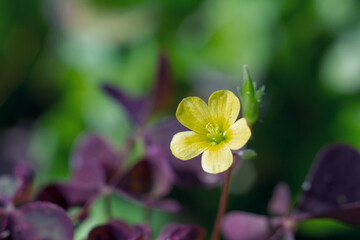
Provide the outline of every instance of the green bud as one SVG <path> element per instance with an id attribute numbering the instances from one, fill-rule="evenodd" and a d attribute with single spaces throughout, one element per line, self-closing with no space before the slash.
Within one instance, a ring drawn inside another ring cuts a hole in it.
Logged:
<path id="1" fill-rule="evenodd" d="M 242 159 L 247 160 L 253 159 L 256 158 L 257 154 L 256 151 L 255 151 L 251 149 L 246 149 L 242 151 L 241 155 Z"/>
<path id="2" fill-rule="evenodd" d="M 244 65 L 244 77 L 243 88 L 239 90 L 238 88 L 242 106 L 242 111 L 243 115 L 247 121 L 247 122 L 251 127 L 257 120 L 259 115 L 261 99 L 265 90 L 265 86 L 262 86 L 258 89 L 256 88 L 256 84 L 252 82 L 248 69 L 246 65 Z"/>

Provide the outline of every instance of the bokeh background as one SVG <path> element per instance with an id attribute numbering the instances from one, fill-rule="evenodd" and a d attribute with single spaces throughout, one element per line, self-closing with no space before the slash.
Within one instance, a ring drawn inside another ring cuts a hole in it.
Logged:
<path id="1" fill-rule="evenodd" d="M 68 179 L 69 173 L 69 159 L 74 141 L 84 132 L 96 132 L 112 140 L 114 146 L 121 146 L 125 136 L 132 133 L 132 126 L 122 109 L 101 90 L 101 83 L 113 83 L 131 95 L 140 96 L 148 93 L 155 79 L 158 54 L 164 51 L 169 58 L 175 87 L 172 103 L 164 114 L 174 114 L 178 101 L 189 95 L 197 95 L 206 98 L 216 89 L 228 89 L 236 91 L 236 87 L 242 85 L 242 65 L 247 64 L 253 79 L 259 84 L 266 84 L 266 93 L 263 99 L 260 121 L 253 127 L 253 137 L 248 146 L 259 153 L 255 160 L 245 162 L 243 167 L 233 178 L 229 206 L 229 210 L 243 210 L 264 214 L 274 186 L 281 180 L 289 184 L 295 202 L 301 190 L 302 183 L 318 151 L 331 142 L 346 142 L 360 149 L 360 0 L 186 0 L 180 1 L 156 0 L 17 0 L 0 2 L 0 173 L 10 172 L 15 161 L 26 159 L 34 161 L 37 173 L 37 185 L 41 186 L 51 181 Z M 182 216 L 157 212 L 154 221 L 154 229 L 159 229 L 165 222 L 174 220 L 199 224 L 210 230 L 215 216 L 220 189 L 176 189 L 170 194 L 184 204 L 185 210 Z M 312 220 L 299 226 L 298 239 L 360 239 L 360 230 L 329 220 Z M 117 215 L 131 222 L 141 221 L 139 206 L 129 204 L 119 199 L 113 199 L 117 207 Z M 93 220 L 76 233 L 79 240 L 102 213 L 101 209 L 94 209 Z"/>

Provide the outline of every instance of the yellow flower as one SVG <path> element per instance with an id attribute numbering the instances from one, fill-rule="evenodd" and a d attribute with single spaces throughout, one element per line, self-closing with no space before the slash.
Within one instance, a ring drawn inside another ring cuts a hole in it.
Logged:
<path id="1" fill-rule="evenodd" d="M 246 144 L 252 134 L 247 124 L 246 120 L 242 118 L 236 121 L 240 111 L 240 104 L 239 100 L 231 91 L 225 90 L 220 90 L 212 94 L 208 101 L 208 105 L 201 99 L 197 97 L 189 97 L 182 100 L 177 109 L 176 116 L 180 123 L 191 130 L 178 133 L 174 135 L 170 145 L 171 150 L 174 156 L 182 160 L 188 160 L 197 156 L 203 153 L 201 161 L 202 167 L 206 172 L 215 174 L 225 171 L 233 164 L 233 156 L 231 150 L 238 150 Z"/>

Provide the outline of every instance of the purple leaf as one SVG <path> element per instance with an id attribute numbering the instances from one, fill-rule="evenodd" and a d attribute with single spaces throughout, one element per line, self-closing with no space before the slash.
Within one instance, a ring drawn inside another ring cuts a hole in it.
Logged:
<path id="1" fill-rule="evenodd" d="M 271 219 L 265 216 L 259 215 L 243 212 L 238 211 L 236 212 L 232 212 L 226 215 L 223 220 L 222 225 L 222 231 L 224 235 L 227 240 L 269 240 L 277 231 L 281 230 L 281 221 L 278 219 Z"/>
<path id="2" fill-rule="evenodd" d="M 154 208 L 169 212 L 177 212 L 181 210 L 181 205 L 176 200 L 170 199 L 163 199 L 161 200 L 160 200 L 152 202 L 145 202 L 145 205 L 150 208 Z"/>
<path id="3" fill-rule="evenodd" d="M 295 237 L 293 231 L 289 230 L 286 230 L 282 238 L 280 239 L 283 240 L 295 240 Z"/>
<path id="4" fill-rule="evenodd" d="M 139 225 L 132 227 L 122 221 L 118 220 L 114 220 L 105 225 L 97 226 L 89 233 L 88 240 L 151 240 L 151 235 L 149 227 L 143 225 Z"/>
<path id="5" fill-rule="evenodd" d="M 348 216 L 350 210 L 345 210 L 349 206 L 354 206 L 351 204 L 360 202 L 360 174 L 360 155 L 356 150 L 349 146 L 342 144 L 337 144 L 324 148 L 318 155 L 315 165 L 306 181 L 303 185 L 303 193 L 299 200 L 295 211 L 295 215 L 303 214 L 311 216 L 328 216 L 354 224 L 358 224 L 360 220 L 360 214 L 353 218 Z"/>
<path id="6" fill-rule="evenodd" d="M 74 172 L 73 181 L 83 185 L 92 186 L 96 186 L 100 187 L 108 180 L 109 180 L 117 169 L 117 168 L 121 166 L 123 158 L 113 150 L 110 144 L 106 140 L 99 136 L 94 134 L 89 134 L 82 138 L 80 142 L 78 143 L 72 158 L 72 165 Z"/>
<path id="7" fill-rule="evenodd" d="M 119 231 L 115 228 L 113 226 L 107 225 L 100 225 L 102 226 L 98 226 L 91 230 L 87 239 L 90 240 L 125 240 L 130 238 L 126 235 L 124 236 L 121 231 Z"/>
<path id="8" fill-rule="evenodd" d="M 21 240 L 25 239 L 30 240 L 37 240 L 41 239 L 52 240 L 73 240 L 74 227 L 71 221 L 63 209 L 53 204 L 41 202 L 35 202 L 26 205 L 15 211 L 9 214 L 8 230 L 13 240 Z"/>
<path id="9" fill-rule="evenodd" d="M 85 187 L 82 185 L 78 185 L 75 183 L 59 183 L 57 184 L 50 185 L 44 188 L 38 193 L 37 200 L 42 201 L 50 202 L 58 205 L 65 209 L 72 207 L 79 206 L 83 206 L 92 199 L 97 196 L 99 190 L 96 186 L 90 187 Z"/>
<path id="10" fill-rule="evenodd" d="M 152 91 L 150 98 L 152 99 L 153 103 L 153 111 L 165 108 L 171 102 L 170 100 L 173 94 L 172 93 L 173 84 L 172 83 L 172 75 L 171 77 L 169 62 L 167 57 L 165 54 L 161 54 L 159 57 L 157 74 L 156 79 L 155 85 Z"/>
<path id="11" fill-rule="evenodd" d="M 99 166 L 96 165 L 98 164 L 90 164 L 89 162 L 89 165 L 85 165 L 80 168 L 77 169 L 73 172 L 72 181 L 73 182 L 83 186 L 86 188 L 89 187 L 94 186 L 99 188 L 105 184 L 106 180 L 106 175 L 104 169 Z"/>
<path id="12" fill-rule="evenodd" d="M 30 184 L 33 182 L 35 174 L 34 171 L 33 167 L 27 162 L 19 162 L 15 167 L 14 171 L 14 175 L 24 183 L 25 185 Z"/>
<path id="13" fill-rule="evenodd" d="M 148 240 L 152 239 L 152 234 L 151 230 L 149 226 L 145 224 L 136 224 L 138 225 L 134 225 L 134 230 L 139 233 L 140 233 L 140 237 L 141 236 L 138 240 Z"/>
<path id="14" fill-rule="evenodd" d="M 157 240 L 200 240 L 205 239 L 206 235 L 206 230 L 201 227 L 194 225 L 190 225 L 174 224 L 175 223 L 166 225 L 158 237 Z"/>
<path id="15" fill-rule="evenodd" d="M 147 200 L 156 200 L 168 194 L 172 186 L 172 184 L 165 172 L 161 168 L 160 163 L 159 166 L 155 164 L 149 159 L 144 159 L 135 164 L 132 168 L 125 173 L 119 181 L 115 184 L 115 188 L 116 188 L 136 198 Z"/>
<path id="16" fill-rule="evenodd" d="M 346 204 L 342 205 L 339 209 L 332 210 L 317 214 L 309 214 L 308 218 L 331 218 L 339 220 L 358 227 L 360 226 L 360 201 L 355 203 Z"/>
<path id="17" fill-rule="evenodd" d="M 30 166 L 30 165 L 24 162 L 19 162 L 15 167 L 13 176 L 8 175 L 4 175 L 0 177 L 0 201 L 4 204 L 10 204 L 8 203 L 17 204 L 22 204 L 27 202 L 31 200 L 32 196 L 32 190 L 34 175 L 33 169 Z"/>
<path id="18" fill-rule="evenodd" d="M 26 162 L 21 162 L 16 165 L 16 166 L 14 170 L 14 174 L 19 181 L 19 184 L 14 197 L 13 201 L 15 205 L 18 205 L 26 203 L 32 200 L 33 190 L 33 185 L 34 177 L 35 175 L 34 170 L 30 164 Z"/>
<path id="19" fill-rule="evenodd" d="M 280 183 L 278 184 L 277 184 L 273 192 L 273 196 L 269 202 L 268 208 L 268 212 L 273 215 L 282 216 L 286 216 L 289 214 L 290 208 L 290 193 L 288 185 L 285 183 Z"/>
<path id="20" fill-rule="evenodd" d="M 111 97 L 123 106 L 126 110 L 128 114 L 130 119 L 132 120 L 135 125 L 142 125 L 145 121 L 149 114 L 150 113 L 152 101 L 150 101 L 148 97 L 136 99 L 136 98 L 129 96 L 122 91 L 120 90 L 116 87 L 108 84 L 104 84 L 102 87 L 105 92 Z"/>

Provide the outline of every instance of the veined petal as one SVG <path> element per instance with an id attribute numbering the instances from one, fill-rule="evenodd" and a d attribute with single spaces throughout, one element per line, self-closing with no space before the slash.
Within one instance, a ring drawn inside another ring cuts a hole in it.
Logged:
<path id="1" fill-rule="evenodd" d="M 246 144 L 249 139 L 251 135 L 251 131 L 247 123 L 245 118 L 241 118 L 232 125 L 225 133 L 225 142 L 229 147 L 229 148 L 233 150 L 237 150 L 241 148 Z"/>
<path id="2" fill-rule="evenodd" d="M 233 162 L 233 156 L 231 151 L 229 147 L 224 143 L 219 143 L 221 144 L 216 144 L 211 146 L 211 147 L 204 151 L 201 161 L 202 165 L 202 167 L 206 172 L 214 174 L 226 171 L 231 165 Z"/>
<path id="3" fill-rule="evenodd" d="M 179 105 L 176 112 L 176 116 L 179 122 L 186 127 L 198 133 L 206 135 L 208 131 L 207 132 L 206 125 L 212 122 L 208 106 L 206 104 L 203 100 L 198 97 L 188 97 L 183 99 Z"/>
<path id="4" fill-rule="evenodd" d="M 170 148 L 174 156 L 182 160 L 188 160 L 197 156 L 200 154 L 212 145 L 208 138 L 204 135 L 199 134 L 192 131 L 186 131 L 175 134 L 170 144 Z"/>
<path id="5" fill-rule="evenodd" d="M 221 129 L 219 130 L 225 131 L 235 122 L 239 114 L 240 110 L 240 103 L 239 99 L 235 95 L 235 94 L 228 90 L 221 90 L 213 93 L 210 97 L 208 103 L 211 115 L 215 124 Z"/>

